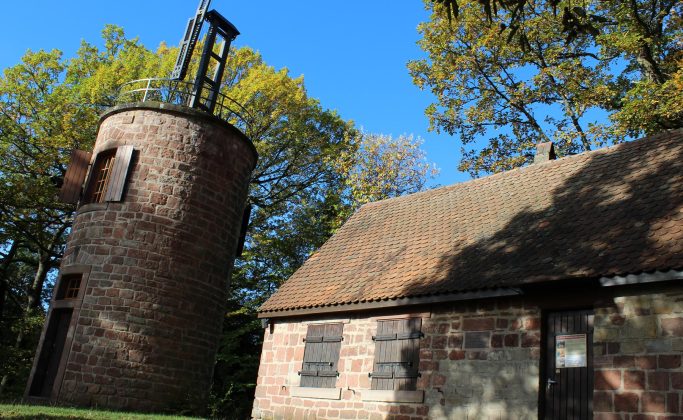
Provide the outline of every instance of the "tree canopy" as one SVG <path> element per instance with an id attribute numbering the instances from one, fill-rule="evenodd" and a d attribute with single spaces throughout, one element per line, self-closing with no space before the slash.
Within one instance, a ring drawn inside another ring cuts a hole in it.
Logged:
<path id="1" fill-rule="evenodd" d="M 554 140 L 561 154 L 576 153 L 634 136 L 683 125 L 682 101 L 683 61 L 683 5 L 675 0 L 589 1 L 580 3 L 555 0 L 458 0 L 456 6 L 454 1 L 426 1 L 426 7 L 432 12 L 430 21 L 420 25 L 419 30 L 423 37 L 419 44 L 429 57 L 408 64 L 415 83 L 420 87 L 431 90 L 437 100 L 426 109 L 432 129 L 460 137 L 463 145 L 463 158 L 459 167 L 475 176 L 509 169 L 526 163 L 531 159 L 533 144 L 542 141 Z"/>
<path id="2" fill-rule="evenodd" d="M 266 64 L 260 55 L 247 47 L 231 51 L 221 91 L 243 106 L 245 113 L 245 134 L 252 140 L 259 154 L 259 162 L 252 176 L 249 197 L 253 209 L 244 255 L 236 264 L 225 321 L 225 335 L 217 362 L 211 412 L 215 416 L 249 414 L 249 395 L 255 385 L 259 341 L 263 332 L 255 317 L 255 310 L 360 204 L 422 189 L 432 173 L 417 143 L 411 139 L 365 134 L 307 94 L 302 77 L 292 77 L 286 68 L 276 69 Z M 103 49 L 84 41 L 75 56 L 65 60 L 60 51 L 28 52 L 16 66 L 6 69 L 0 80 L 0 308 L 2 395 L 21 395 L 32 359 L 50 291 L 76 208 L 58 201 L 57 194 L 72 149 L 92 150 L 100 114 L 115 103 L 120 85 L 134 79 L 169 76 L 178 50 L 163 44 L 153 52 L 135 39 L 128 39 L 121 28 L 109 25 L 103 29 Z M 360 199 L 347 179 L 352 172 L 366 191 Z M 381 139 L 382 148 L 369 147 L 369 139 Z M 371 162 L 389 162 L 387 169 L 372 167 Z M 194 56 L 188 74 L 192 74 L 199 58 Z M 373 189 L 374 182 L 394 187 Z"/>

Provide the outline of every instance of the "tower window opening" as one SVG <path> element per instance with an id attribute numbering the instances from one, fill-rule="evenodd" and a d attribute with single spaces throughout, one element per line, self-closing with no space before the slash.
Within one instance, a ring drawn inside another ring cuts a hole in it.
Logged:
<path id="1" fill-rule="evenodd" d="M 100 154 L 95 163 L 92 174 L 92 178 L 93 180 L 91 184 L 87 202 L 94 203 L 100 203 L 105 201 L 105 195 L 112 177 L 112 171 L 116 158 L 116 150 L 112 150 Z"/>
<path id="2" fill-rule="evenodd" d="M 66 299 L 74 299 L 78 297 L 79 292 L 82 278 L 82 274 L 78 273 L 79 274 L 73 274 L 63 275 L 60 281 L 59 289 L 56 298 L 57 300 Z"/>

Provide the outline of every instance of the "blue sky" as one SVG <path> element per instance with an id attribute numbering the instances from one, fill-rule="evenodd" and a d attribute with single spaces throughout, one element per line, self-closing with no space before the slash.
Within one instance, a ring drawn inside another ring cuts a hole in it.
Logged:
<path id="1" fill-rule="evenodd" d="M 406 67 L 407 61 L 425 56 L 416 44 L 419 36 L 415 27 L 429 16 L 420 0 L 386 0 L 329 2 L 302 0 L 288 2 L 268 0 L 256 2 L 244 1 L 212 0 L 210 8 L 216 9 L 236 26 L 241 33 L 233 45 L 251 47 L 261 52 L 266 62 L 278 68 L 287 67 L 293 76 L 304 75 L 306 86 L 310 95 L 319 99 L 324 107 L 337 110 L 343 118 L 353 120 L 368 132 L 394 135 L 411 134 L 424 139 L 428 158 L 440 168 L 440 174 L 430 185 L 446 185 L 469 179 L 469 175 L 457 171 L 460 146 L 454 137 L 427 132 L 428 122 L 423 110 L 431 101 L 431 93 L 420 90 L 413 85 Z M 74 55 L 82 39 L 99 45 L 101 29 L 108 23 L 121 25 L 129 37 L 137 36 L 148 48 L 156 48 L 162 40 L 171 45 L 177 45 L 188 19 L 197 7 L 198 0 L 120 0 L 112 2 L 73 0 L 61 1 L 36 0 L 29 3 L 5 1 L 0 8 L 5 18 L 0 28 L 0 69 L 16 64 L 27 49 L 61 49 L 67 57 Z"/>

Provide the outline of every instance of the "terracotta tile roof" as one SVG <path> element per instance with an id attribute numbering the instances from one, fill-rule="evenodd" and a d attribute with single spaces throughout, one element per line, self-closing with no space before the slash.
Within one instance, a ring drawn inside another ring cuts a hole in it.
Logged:
<path id="1" fill-rule="evenodd" d="M 520 286 L 526 283 L 576 278 L 590 278 L 683 268 L 683 130 L 675 130 L 632 142 L 530 166 L 446 187 L 369 204 L 362 207 L 260 308 L 261 313 L 496 288 Z"/>

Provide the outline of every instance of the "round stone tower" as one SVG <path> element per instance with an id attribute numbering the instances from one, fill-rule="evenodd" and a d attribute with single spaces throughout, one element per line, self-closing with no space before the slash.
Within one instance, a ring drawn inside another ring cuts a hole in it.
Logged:
<path id="1" fill-rule="evenodd" d="M 80 203 L 67 246 L 27 390 L 28 397 L 73 404 L 148 411 L 169 410 L 200 405 L 209 389 L 223 321 L 227 285 L 239 240 L 250 177 L 257 160 L 255 148 L 243 133 L 218 117 L 189 107 L 155 102 L 146 102 L 116 107 L 102 117 L 93 153 L 79 158 L 91 164 L 81 171 L 88 176 L 80 193 Z"/>

